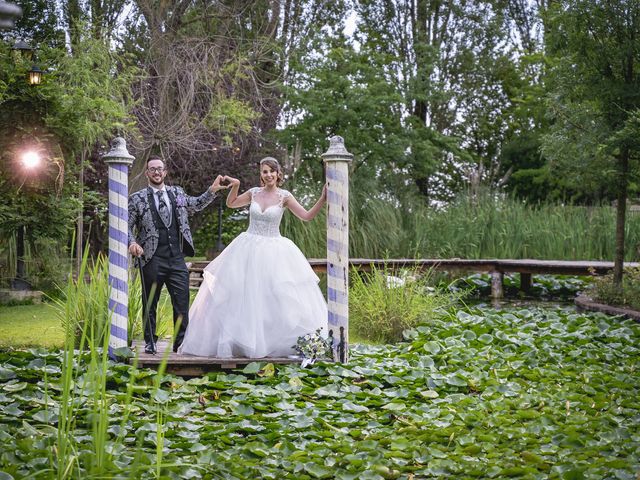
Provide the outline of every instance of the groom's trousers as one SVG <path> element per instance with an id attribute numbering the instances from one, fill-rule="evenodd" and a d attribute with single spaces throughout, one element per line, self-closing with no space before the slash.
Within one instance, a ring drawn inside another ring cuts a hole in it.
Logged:
<path id="1" fill-rule="evenodd" d="M 189 292 L 189 273 L 184 259 L 184 255 L 179 247 L 179 240 L 180 235 L 174 221 L 169 228 L 163 227 L 159 229 L 159 241 L 157 249 L 150 261 L 143 266 L 143 286 L 147 303 L 145 314 L 147 321 L 143 326 L 145 343 L 155 343 L 157 339 L 156 330 L 157 306 L 162 288 L 166 284 L 172 303 L 174 328 L 174 339 L 173 350 L 177 351 L 183 340 L 188 323 L 188 315 L 190 299 Z"/>

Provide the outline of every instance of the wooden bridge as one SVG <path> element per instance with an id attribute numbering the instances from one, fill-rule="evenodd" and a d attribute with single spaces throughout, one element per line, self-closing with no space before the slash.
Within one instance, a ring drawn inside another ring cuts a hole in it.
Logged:
<path id="1" fill-rule="evenodd" d="M 586 276 L 593 275 L 605 275 L 614 269 L 614 263 L 606 261 L 568 261 L 523 259 L 519 260 L 509 259 L 388 259 L 359 259 L 355 258 L 348 261 L 351 268 L 360 271 L 369 271 L 374 267 L 379 270 L 385 269 L 391 273 L 403 269 L 434 270 L 468 272 L 480 272 L 489 273 L 492 278 L 492 298 L 503 298 L 503 279 L 505 273 L 519 273 L 521 290 L 526 291 L 530 289 L 532 282 L 532 275 L 539 274 L 574 275 Z M 192 262 L 189 267 L 191 276 L 191 284 L 192 288 L 198 288 L 202 280 L 202 271 L 209 262 Z M 313 258 L 308 260 L 314 271 L 318 273 L 326 273 L 327 267 L 326 259 Z M 640 262 L 627 262 L 624 267 L 640 267 Z"/>

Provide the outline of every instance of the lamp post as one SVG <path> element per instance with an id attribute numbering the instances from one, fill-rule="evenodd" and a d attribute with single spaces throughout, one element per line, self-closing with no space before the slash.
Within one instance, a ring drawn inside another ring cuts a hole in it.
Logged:
<path id="1" fill-rule="evenodd" d="M 129 264 L 128 249 L 128 176 L 129 170 L 135 158 L 128 152 L 125 139 L 118 137 L 112 141 L 111 150 L 103 156 L 103 160 L 108 164 L 109 208 L 109 282 L 110 288 L 109 309 L 111 313 L 111 322 L 109 348 L 109 356 L 115 360 L 117 348 L 128 347 L 128 268 Z"/>
<path id="2" fill-rule="evenodd" d="M 225 247 L 224 243 L 222 241 L 222 230 L 223 208 L 223 202 L 222 197 L 219 197 L 218 206 L 218 219 L 217 240 L 216 249 L 218 254 L 222 252 Z"/>
<path id="3" fill-rule="evenodd" d="M 7 2 L 3 0 L 0 0 L 0 30 L 9 30 L 15 28 L 15 20 L 22 16 L 22 9 L 18 6 L 14 4 Z"/>

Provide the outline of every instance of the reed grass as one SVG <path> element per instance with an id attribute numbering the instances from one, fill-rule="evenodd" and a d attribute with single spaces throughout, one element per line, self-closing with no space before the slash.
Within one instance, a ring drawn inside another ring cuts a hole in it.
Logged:
<path id="1" fill-rule="evenodd" d="M 130 371 L 125 395 L 121 405 L 122 417 L 118 434 L 109 433 L 113 398 L 109 395 L 107 386 L 109 381 L 111 364 L 108 357 L 111 317 L 108 307 L 109 294 L 108 263 L 104 257 L 99 258 L 92 265 L 85 251 L 77 281 L 69 275 L 69 281 L 57 305 L 65 330 L 65 342 L 60 384 L 59 415 L 56 443 L 51 451 L 48 473 L 48 478 L 66 479 L 73 478 L 113 478 L 117 472 L 121 478 L 137 478 L 145 471 L 158 478 L 162 478 L 164 426 L 166 405 L 159 394 L 166 369 L 167 354 L 163 359 L 150 390 L 150 420 L 156 423 L 157 451 L 154 465 L 137 461 L 127 466 L 117 464 L 117 452 L 126 449 L 136 448 L 139 454 L 135 458 L 142 459 L 142 438 L 134 448 L 126 440 L 126 427 L 134 413 L 133 396 L 137 388 L 137 357 L 133 361 L 133 367 Z M 79 427 L 91 433 L 88 437 L 76 435 Z"/>
<path id="2" fill-rule="evenodd" d="M 475 198 L 462 194 L 457 200 L 442 208 L 428 208 L 418 200 L 409 198 L 402 201 L 370 192 L 352 192 L 350 204 L 350 257 L 357 258 L 490 258 L 581 260 L 613 260 L 615 248 L 615 230 L 616 212 L 612 206 L 582 206 L 555 204 L 530 205 L 513 197 L 485 194 Z M 326 220 L 320 216 L 312 222 L 304 223 L 288 214 L 283 221 L 282 232 L 296 243 L 307 257 L 322 258 L 326 256 Z M 640 214 L 629 212 L 626 225 L 625 261 L 636 261 L 640 260 Z"/>
<path id="3" fill-rule="evenodd" d="M 377 343 L 390 343 L 402 341 L 404 331 L 443 316 L 447 308 L 458 303 L 464 295 L 463 291 L 455 292 L 433 288 L 433 270 L 424 272 L 417 269 L 408 269 L 399 273 L 393 272 L 385 266 L 384 268 L 374 268 L 369 272 L 359 272 L 355 270 L 351 271 L 349 309 L 350 316 L 349 329 L 358 337 Z"/>

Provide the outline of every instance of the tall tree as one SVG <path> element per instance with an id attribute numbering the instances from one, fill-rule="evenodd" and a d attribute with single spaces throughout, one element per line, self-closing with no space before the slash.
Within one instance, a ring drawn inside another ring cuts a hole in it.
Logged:
<path id="1" fill-rule="evenodd" d="M 636 174 L 640 151 L 640 4 L 635 0 L 600 1 L 585 0 L 568 0 L 552 5 L 549 11 L 549 26 L 547 51 L 551 65 L 548 79 L 550 92 L 548 104 L 554 123 L 549 134 L 544 137 L 543 149 L 546 155 L 580 181 L 588 181 L 596 176 L 610 180 L 616 191 L 617 201 L 616 241 L 614 279 L 619 285 L 622 281 L 624 252 L 625 220 L 629 184 Z"/>
<path id="2" fill-rule="evenodd" d="M 343 2 L 306 1 L 302 0 L 217 1 L 203 0 L 199 1 L 177 0 L 158 2 L 154 0 L 137 0 L 136 5 L 142 15 L 145 37 L 139 39 L 146 45 L 145 54 L 140 57 L 141 64 L 147 73 L 134 88 L 139 104 L 135 112 L 139 121 L 142 135 L 134 144 L 142 161 L 151 153 L 162 153 L 168 160 L 175 178 L 193 188 L 202 188 L 207 177 L 224 169 L 239 175 L 252 170 L 257 153 L 275 148 L 267 134 L 276 127 L 282 103 L 279 86 L 288 74 L 290 56 L 302 48 L 321 27 L 334 22 Z M 134 188 L 144 181 L 139 165 L 133 172 L 140 180 L 132 182 Z"/>

